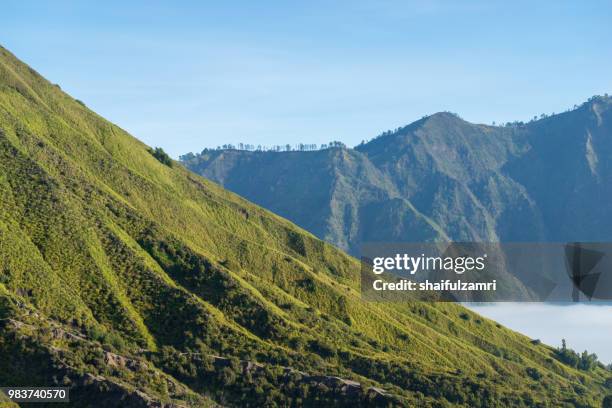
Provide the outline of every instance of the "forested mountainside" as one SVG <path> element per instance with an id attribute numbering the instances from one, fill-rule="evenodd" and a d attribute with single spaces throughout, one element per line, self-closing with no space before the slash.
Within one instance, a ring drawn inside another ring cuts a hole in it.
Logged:
<path id="1" fill-rule="evenodd" d="M 196 175 L 169 159 L 161 149 L 153 150 L 72 98 L 0 47 L 0 385 L 68 386 L 73 406 L 415 406 L 601 406 L 610 373 L 591 359 L 581 365 L 568 362 L 564 353 L 479 316 L 457 304 L 411 303 L 399 304 L 365 303 L 359 295 L 359 262 L 289 222 Z M 430 214 L 421 218 L 437 230 Z M 408 203 L 405 210 L 418 214 Z M 386 182 L 383 176 L 371 184 Z"/>
<path id="2" fill-rule="evenodd" d="M 187 167 L 256 203 L 287 218 L 318 236 L 357 256 L 362 242 L 424 241 L 447 239 L 458 241 L 552 241 L 606 241 L 612 239 L 612 207 L 604 204 L 612 194 L 612 97 L 594 97 L 571 111 L 509 126 L 491 126 L 469 123 L 450 113 L 437 113 L 351 149 L 336 147 L 313 151 L 268 152 L 227 149 L 204 151 L 200 154 L 182 156 Z M 314 209 L 316 217 L 309 216 Z"/>

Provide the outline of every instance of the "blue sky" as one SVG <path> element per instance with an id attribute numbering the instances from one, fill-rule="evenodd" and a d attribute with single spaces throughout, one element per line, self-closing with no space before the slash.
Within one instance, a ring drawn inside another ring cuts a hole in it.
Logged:
<path id="1" fill-rule="evenodd" d="M 163 146 L 172 156 L 226 143 L 246 142 L 255 144 L 324 143 L 335 138 L 351 145 L 434 112 L 448 109 L 471 121 L 487 123 L 527 119 L 537 114 L 562 111 L 594 94 L 612 93 L 612 2 L 383 1 L 231 2 L 63 2 L 7 1 L 0 19 L 0 43 L 69 93 L 150 145 Z"/>

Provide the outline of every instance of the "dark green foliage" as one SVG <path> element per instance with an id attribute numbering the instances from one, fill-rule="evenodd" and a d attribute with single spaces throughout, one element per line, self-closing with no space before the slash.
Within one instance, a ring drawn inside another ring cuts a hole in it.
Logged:
<path id="1" fill-rule="evenodd" d="M 167 166 L 171 167 L 173 166 L 173 162 L 172 160 L 166 152 L 160 147 L 156 147 L 152 149 L 149 149 L 149 152 L 159 161 L 163 164 L 167 165 Z"/>
<path id="2" fill-rule="evenodd" d="M 556 353 L 557 358 L 562 362 L 572 367 L 577 367 L 580 362 L 580 356 L 573 350 L 567 347 L 566 344 L 565 339 L 563 339 L 561 348 L 558 349 Z"/>
<path id="3" fill-rule="evenodd" d="M 402 400 L 392 396 L 380 396 L 360 387 L 347 391 L 343 382 L 331 377 L 313 376 L 279 367 L 268 367 L 234 359 L 213 358 L 197 355 L 186 355 L 166 346 L 153 358 L 157 363 L 189 386 L 201 392 L 209 393 L 216 396 L 218 400 L 226 404 L 238 406 L 263 406 L 270 404 L 285 406 L 305 406 L 309 407 L 326 406 L 347 407 L 356 406 L 402 406 Z"/>
<path id="4" fill-rule="evenodd" d="M 336 351 L 333 346 L 329 345 L 324 340 L 314 339 L 309 344 L 309 348 L 314 352 L 318 354 L 324 358 L 331 358 L 336 355 Z"/>
<path id="5" fill-rule="evenodd" d="M 585 349 L 581 355 L 580 357 L 580 361 L 578 365 L 578 368 L 585 371 L 589 371 L 595 369 L 593 368 L 597 367 L 598 363 L 597 355 L 593 353 L 593 354 L 588 353 Z"/>
<path id="6" fill-rule="evenodd" d="M 586 350 L 581 354 L 579 354 L 570 348 L 567 347 L 565 339 L 563 339 L 561 348 L 556 350 L 556 357 L 562 362 L 570 366 L 581 370 L 588 371 L 593 370 L 598 364 L 597 354 L 589 354 Z"/>
<path id="7" fill-rule="evenodd" d="M 533 379 L 537 381 L 541 379 L 542 378 L 542 374 L 541 373 L 538 369 L 530 367 L 529 366 L 526 370 L 526 373 Z"/>

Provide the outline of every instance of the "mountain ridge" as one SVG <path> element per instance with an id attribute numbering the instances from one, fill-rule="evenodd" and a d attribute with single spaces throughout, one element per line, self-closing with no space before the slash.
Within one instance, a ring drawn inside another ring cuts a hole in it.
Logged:
<path id="1" fill-rule="evenodd" d="M 264 152 L 204 150 L 199 156 L 182 156 L 182 162 L 190 169 L 292 220 L 318 236 L 357 256 L 360 244 L 370 241 L 414 241 L 444 239 L 459 241 L 533 241 L 604 240 L 609 237 L 604 228 L 612 226 L 612 214 L 604 209 L 580 209 L 578 194 L 562 186 L 568 181 L 576 178 L 573 173 L 581 174 L 594 197 L 605 197 L 610 185 L 610 169 L 603 159 L 612 152 L 612 144 L 608 143 L 605 135 L 609 133 L 611 97 L 599 96 L 590 99 L 571 111 L 526 123 L 518 122 L 501 127 L 470 123 L 449 112 L 438 112 L 345 151 L 348 156 L 359 156 L 364 168 L 372 168 L 365 177 L 372 175 L 385 181 L 377 206 L 389 206 L 395 199 L 401 199 L 414 209 L 412 218 L 422 216 L 432 228 L 393 229 L 391 220 L 379 224 L 379 232 L 371 232 L 365 227 L 366 220 L 380 215 L 367 209 L 372 200 L 346 193 L 341 206 L 353 208 L 354 216 L 342 217 L 338 213 L 328 215 L 327 225 L 310 225 L 307 219 L 298 213 L 300 206 L 283 207 L 283 196 L 301 199 L 317 189 L 333 190 L 333 180 L 330 176 L 308 181 L 295 175 L 292 182 L 303 185 L 301 194 L 265 190 L 275 182 L 273 169 L 262 175 L 257 169 L 264 157 L 269 169 L 291 153 L 292 160 L 282 170 L 290 169 L 293 175 L 307 172 L 306 165 L 301 163 L 310 152 Z M 556 197 L 567 197 L 572 203 L 572 210 L 563 211 L 553 198 L 542 193 L 557 188 Z M 571 220 L 572 211 L 579 211 L 586 220 L 592 219 L 591 213 L 598 214 L 599 219 L 586 226 Z M 344 173 L 344 178 L 358 183 L 364 172 Z M 316 207 L 328 207 L 333 202 L 331 195 L 317 202 Z M 406 219 L 403 210 L 390 210 L 397 220 Z M 240 176 L 243 172 L 250 176 L 248 189 Z M 210 171 L 211 167 L 223 172 L 225 177 L 220 178 Z M 567 228 L 557 226 L 559 219 L 568 220 Z M 560 141 L 573 148 L 553 147 Z M 545 178 L 555 185 L 545 185 L 537 180 Z M 323 165 L 340 168 L 330 160 Z M 232 162 L 225 160 L 226 155 L 232 155 Z M 248 156 L 249 166 L 244 165 Z"/>

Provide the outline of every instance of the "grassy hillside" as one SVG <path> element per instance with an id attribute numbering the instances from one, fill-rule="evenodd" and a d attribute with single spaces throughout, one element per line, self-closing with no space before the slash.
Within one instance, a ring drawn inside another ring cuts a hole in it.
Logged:
<path id="1" fill-rule="evenodd" d="M 70 386 L 74 406 L 153 406 L 173 403 L 179 406 L 347 405 L 492 406 L 599 406 L 606 393 L 604 385 L 609 373 L 599 366 L 587 371 L 560 363 L 554 349 L 506 329 L 455 304 L 367 304 L 360 299 L 358 262 L 285 220 L 152 153 L 148 147 L 95 114 L 0 47 L 0 385 L 63 385 Z"/>

